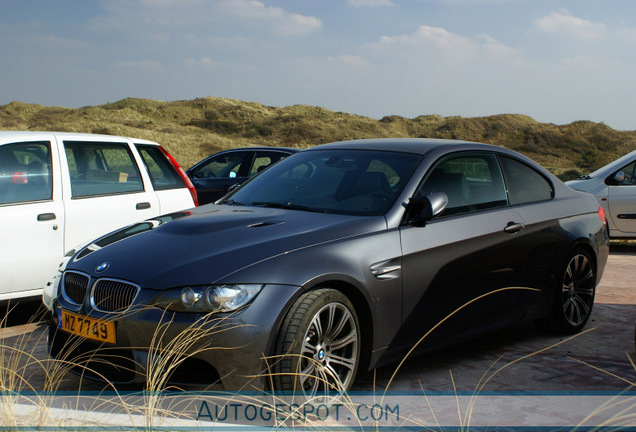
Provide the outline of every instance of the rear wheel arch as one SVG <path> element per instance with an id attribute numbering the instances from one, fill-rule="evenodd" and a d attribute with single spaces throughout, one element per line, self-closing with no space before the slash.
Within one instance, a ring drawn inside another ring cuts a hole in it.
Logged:
<path id="1" fill-rule="evenodd" d="M 581 239 L 572 246 L 564 257 L 567 260 L 577 248 L 585 250 L 589 254 L 591 259 L 591 263 L 594 269 L 597 279 L 598 277 L 598 260 L 597 253 L 590 243 L 585 239 Z M 598 284 L 598 280 L 595 282 Z"/>

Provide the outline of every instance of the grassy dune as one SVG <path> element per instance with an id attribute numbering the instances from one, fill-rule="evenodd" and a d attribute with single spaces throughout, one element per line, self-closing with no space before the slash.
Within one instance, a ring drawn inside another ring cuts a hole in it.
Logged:
<path id="1" fill-rule="evenodd" d="M 0 130 L 47 130 L 97 133 L 128 136 L 150 139 L 162 143 L 186 169 L 212 152 L 230 148 L 256 145 L 306 147 L 337 140 L 384 137 L 420 137 L 462 139 L 494 144 L 516 150 L 532 158 L 563 178 L 572 178 L 591 171 L 636 148 L 636 131 L 617 131 L 601 123 L 579 121 L 564 125 L 541 123 L 527 116 L 510 114 L 468 118 L 425 115 L 410 119 L 397 116 L 387 116 L 379 120 L 312 106 L 269 107 L 257 103 L 211 97 L 171 102 L 140 99 L 127 99 L 103 105 L 78 108 L 51 107 L 15 102 L 0 107 Z"/>

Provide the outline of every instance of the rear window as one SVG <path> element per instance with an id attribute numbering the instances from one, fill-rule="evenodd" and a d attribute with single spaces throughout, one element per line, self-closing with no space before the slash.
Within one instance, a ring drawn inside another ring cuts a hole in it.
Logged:
<path id="1" fill-rule="evenodd" d="M 180 188 L 186 187 L 179 174 L 169 160 L 164 155 L 158 146 L 135 144 L 145 164 L 151 179 L 154 190 L 162 190 Z"/>

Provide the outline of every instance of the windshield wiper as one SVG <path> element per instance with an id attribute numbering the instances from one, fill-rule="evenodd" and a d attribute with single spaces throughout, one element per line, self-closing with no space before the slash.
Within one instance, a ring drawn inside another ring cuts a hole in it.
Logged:
<path id="1" fill-rule="evenodd" d="M 327 211 L 326 209 L 314 208 L 306 206 L 295 204 L 289 202 L 285 203 L 275 202 L 253 202 L 252 205 L 256 206 L 260 206 L 264 207 L 273 208 L 287 209 L 313 212 L 326 213 Z"/>
<path id="2" fill-rule="evenodd" d="M 244 204 L 237 201 L 233 199 L 228 199 L 230 200 L 225 200 L 221 203 L 224 204 L 238 206 L 244 206 Z"/>

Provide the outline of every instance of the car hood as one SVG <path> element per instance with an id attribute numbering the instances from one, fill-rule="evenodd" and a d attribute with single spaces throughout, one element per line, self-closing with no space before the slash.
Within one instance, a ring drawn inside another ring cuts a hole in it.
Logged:
<path id="1" fill-rule="evenodd" d="M 219 283 L 261 283 L 265 281 L 253 280 L 232 280 L 232 275 L 253 265 L 302 249 L 355 236 L 386 229 L 385 217 L 366 217 L 317 213 L 295 210 L 219 205 L 207 205 L 185 212 L 181 212 L 136 224 L 103 237 L 77 253 L 66 268 L 83 271 L 95 277 L 117 278 L 133 282 L 147 288 L 164 289 L 187 285 Z M 98 272 L 97 267 L 104 263 L 109 263 L 105 270 Z M 282 273 L 280 281 L 266 281 L 272 283 L 285 283 Z"/>

